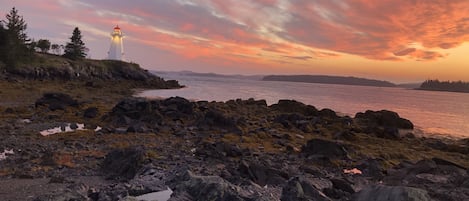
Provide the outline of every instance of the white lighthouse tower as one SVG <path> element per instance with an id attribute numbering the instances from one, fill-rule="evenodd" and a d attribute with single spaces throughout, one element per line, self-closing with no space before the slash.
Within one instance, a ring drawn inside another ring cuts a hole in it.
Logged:
<path id="1" fill-rule="evenodd" d="M 121 30 L 118 25 L 117 25 L 111 34 L 111 45 L 108 54 L 108 59 L 111 60 L 124 60 L 124 56 L 123 39 L 123 34 Z"/>

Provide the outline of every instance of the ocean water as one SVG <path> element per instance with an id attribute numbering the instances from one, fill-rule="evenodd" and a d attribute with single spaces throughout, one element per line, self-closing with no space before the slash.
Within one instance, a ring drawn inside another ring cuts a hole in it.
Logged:
<path id="1" fill-rule="evenodd" d="M 181 89 L 167 90 L 149 90 L 141 92 L 136 96 L 155 98 L 164 98 L 178 96 L 193 100 L 224 101 L 240 98 L 245 99 L 251 98 L 258 99 L 265 99 L 269 105 L 275 103 L 281 99 L 293 99 L 314 106 L 319 109 L 329 108 L 344 115 L 354 116 L 358 112 L 363 112 L 367 110 L 380 110 L 384 109 L 397 112 L 402 117 L 411 120 L 416 127 L 416 133 L 438 137 L 461 138 L 469 138 L 469 93 L 438 92 L 396 88 L 359 86 L 339 85 L 308 83 L 283 82 L 275 81 L 263 81 L 233 77 L 223 77 L 195 76 L 172 74 L 161 74 L 164 79 L 175 79 L 187 87 Z"/>

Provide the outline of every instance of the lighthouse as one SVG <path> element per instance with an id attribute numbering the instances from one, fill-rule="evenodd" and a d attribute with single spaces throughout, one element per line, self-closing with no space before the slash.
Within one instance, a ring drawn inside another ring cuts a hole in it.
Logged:
<path id="1" fill-rule="evenodd" d="M 119 26 L 117 25 L 111 34 L 111 43 L 110 48 L 108 54 L 108 59 L 111 60 L 124 60 L 123 38 L 123 34 Z"/>

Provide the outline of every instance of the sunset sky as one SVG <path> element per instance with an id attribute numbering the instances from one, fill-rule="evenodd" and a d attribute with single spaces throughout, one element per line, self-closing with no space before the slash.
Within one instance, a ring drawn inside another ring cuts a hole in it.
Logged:
<path id="1" fill-rule="evenodd" d="M 110 33 L 115 25 L 119 25 L 126 36 L 124 42 L 126 58 L 148 69 L 170 71 L 189 70 L 199 72 L 211 72 L 229 74 L 321 74 L 354 76 L 388 80 L 396 82 L 410 82 L 428 79 L 455 80 L 469 80 L 469 0 L 151 0 L 43 0 L 39 1 L 23 0 L 0 0 L 2 20 L 8 11 L 15 6 L 28 24 L 27 34 L 34 39 L 46 38 L 55 43 L 64 44 L 68 41 L 74 27 L 79 27 L 82 32 L 86 46 L 90 49 L 90 57 L 96 59 L 105 59 L 110 45 Z"/>

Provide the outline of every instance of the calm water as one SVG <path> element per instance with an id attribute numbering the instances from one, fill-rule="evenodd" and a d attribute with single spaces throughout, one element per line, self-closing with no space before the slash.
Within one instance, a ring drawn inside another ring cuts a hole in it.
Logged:
<path id="1" fill-rule="evenodd" d="M 164 98 L 178 96 L 193 100 L 225 101 L 238 98 L 246 99 L 248 98 L 265 99 L 269 105 L 275 103 L 280 99 L 293 99 L 320 108 L 329 108 L 341 113 L 352 116 L 356 113 L 368 110 L 380 110 L 385 109 L 398 112 L 400 116 L 411 120 L 415 125 L 417 130 L 429 135 L 434 135 L 450 137 L 469 137 L 469 93 L 436 92 L 413 90 L 398 88 L 356 86 L 301 83 L 251 80 L 234 78 L 202 77 L 196 76 L 168 75 L 161 75 L 167 79 L 176 79 L 187 88 L 172 90 L 151 90 L 142 92 L 138 96 L 154 98 Z"/>

